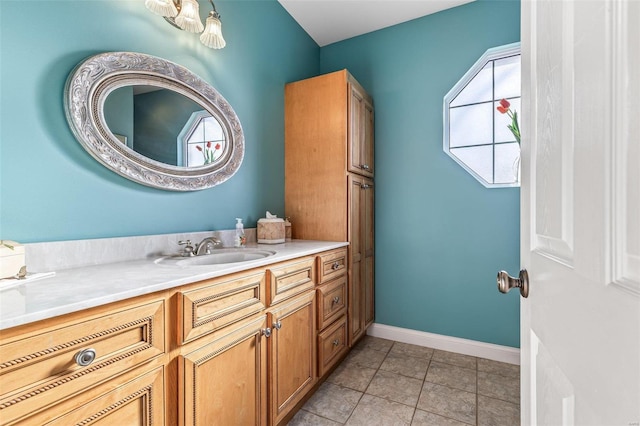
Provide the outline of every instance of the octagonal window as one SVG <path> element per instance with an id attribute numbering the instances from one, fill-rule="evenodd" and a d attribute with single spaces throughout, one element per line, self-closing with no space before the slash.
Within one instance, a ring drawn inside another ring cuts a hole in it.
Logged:
<path id="1" fill-rule="evenodd" d="M 509 113 L 500 113 L 497 108 L 503 98 L 509 102 L 511 113 L 520 111 L 520 68 L 520 42 L 487 50 L 482 56 L 444 97 L 444 133 L 443 150 L 455 161 L 487 188 L 520 186 L 520 144 L 508 126 L 513 123 Z M 521 126 L 521 118 L 518 113 L 518 121 Z"/>

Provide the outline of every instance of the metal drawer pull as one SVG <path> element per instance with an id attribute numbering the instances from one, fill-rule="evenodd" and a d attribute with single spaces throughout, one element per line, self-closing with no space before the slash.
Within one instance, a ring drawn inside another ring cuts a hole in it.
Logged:
<path id="1" fill-rule="evenodd" d="M 272 332 L 271 328 L 266 328 L 262 330 L 262 334 L 267 338 L 269 338 L 270 337 Z"/>
<path id="2" fill-rule="evenodd" d="M 278 320 L 277 321 L 273 323 L 273 328 L 277 330 L 280 330 L 282 326 L 281 322 L 282 321 Z"/>
<path id="3" fill-rule="evenodd" d="M 90 349 L 85 349 L 78 352 L 75 356 L 75 360 L 78 366 L 87 366 L 91 364 L 95 360 L 96 356 L 96 351 L 92 348 L 88 348 Z"/>
<path id="4" fill-rule="evenodd" d="M 338 346 L 340 343 L 341 342 L 337 339 L 336 338 L 333 342 L 334 347 L 335 346 Z"/>
<path id="5" fill-rule="evenodd" d="M 361 167 L 364 170 L 370 170 L 370 166 L 367 164 L 362 164 Z"/>
<path id="6" fill-rule="evenodd" d="M 339 296 L 335 296 L 332 301 L 332 304 L 338 304 L 340 302 L 340 298 Z"/>
<path id="7" fill-rule="evenodd" d="M 340 263 L 337 261 L 333 263 L 331 267 L 332 270 L 336 270 L 340 268 Z"/>

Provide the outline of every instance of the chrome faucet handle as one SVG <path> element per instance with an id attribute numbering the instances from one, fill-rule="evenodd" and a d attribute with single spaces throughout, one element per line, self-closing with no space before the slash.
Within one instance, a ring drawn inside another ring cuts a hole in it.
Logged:
<path id="1" fill-rule="evenodd" d="M 180 245 L 184 245 L 185 247 L 181 250 L 180 255 L 184 257 L 194 256 L 194 248 L 192 244 L 191 240 L 181 240 L 177 242 Z"/>

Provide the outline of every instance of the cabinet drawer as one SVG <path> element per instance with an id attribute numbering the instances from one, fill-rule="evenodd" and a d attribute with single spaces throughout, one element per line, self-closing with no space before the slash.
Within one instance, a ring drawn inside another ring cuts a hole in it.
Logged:
<path id="1" fill-rule="evenodd" d="M 110 313 L 81 323 L 70 321 L 49 331 L 19 340 L 10 341 L 0 347 L 0 380 L 2 384 L 0 400 L 0 418 L 3 424 L 12 422 L 28 414 L 43 410 L 56 402 L 76 393 L 84 391 L 104 382 L 115 375 L 131 369 L 165 352 L 165 338 L 164 321 L 165 309 L 164 300 L 150 303 Z M 95 359 L 89 365 L 81 366 L 76 360 L 76 356 L 87 349 L 95 350 Z"/>
<path id="2" fill-rule="evenodd" d="M 269 306 L 314 288 L 315 287 L 316 277 L 314 265 L 315 261 L 315 257 L 307 257 L 273 267 L 268 269 L 269 295 Z"/>
<path id="3" fill-rule="evenodd" d="M 340 249 L 321 254 L 318 258 L 318 283 L 321 284 L 331 280 L 337 277 L 345 274 L 347 267 L 347 249 Z"/>
<path id="4" fill-rule="evenodd" d="M 346 316 L 343 317 L 318 335 L 318 376 L 322 377 L 329 369 L 335 365 L 348 350 L 347 341 L 347 327 Z"/>
<path id="5" fill-rule="evenodd" d="M 181 323 L 181 341 L 184 343 L 217 330 L 261 311 L 265 308 L 265 276 L 264 271 L 250 275 L 216 281 L 195 290 L 181 292 L 179 300 Z"/>
<path id="6" fill-rule="evenodd" d="M 318 330 L 321 330 L 336 319 L 346 313 L 347 307 L 346 303 L 347 299 L 347 279 L 345 275 L 317 288 L 318 318 Z"/>

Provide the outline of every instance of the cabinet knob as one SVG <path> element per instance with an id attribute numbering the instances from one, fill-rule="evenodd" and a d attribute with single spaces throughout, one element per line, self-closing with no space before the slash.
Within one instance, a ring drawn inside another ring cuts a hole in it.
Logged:
<path id="1" fill-rule="evenodd" d="M 269 338 L 270 337 L 272 332 L 271 328 L 266 328 L 262 330 L 262 334 L 267 338 Z"/>
<path id="2" fill-rule="evenodd" d="M 361 184 L 361 189 L 369 189 L 373 187 L 373 185 L 365 184 Z"/>
<path id="3" fill-rule="evenodd" d="M 96 356 L 96 352 L 94 348 L 90 348 L 79 351 L 75 356 L 75 360 L 78 366 L 87 366 L 91 364 L 95 360 Z"/>
<path id="4" fill-rule="evenodd" d="M 273 323 L 273 328 L 277 330 L 280 330 L 282 326 L 281 322 L 282 321 L 278 320 L 277 321 Z"/>
<path id="5" fill-rule="evenodd" d="M 340 298 L 339 296 L 335 296 L 332 301 L 333 304 L 338 304 L 340 302 Z"/>
<path id="6" fill-rule="evenodd" d="M 332 270 L 336 270 L 340 268 L 340 263 L 337 261 L 336 261 L 332 264 L 331 268 Z"/>
<path id="7" fill-rule="evenodd" d="M 336 338 L 333 342 L 334 347 L 335 346 L 338 346 L 340 343 L 341 342 L 337 339 Z"/>
<path id="8" fill-rule="evenodd" d="M 370 166 L 367 164 L 362 164 L 361 167 L 364 170 L 370 171 L 368 170 L 370 170 Z"/>

